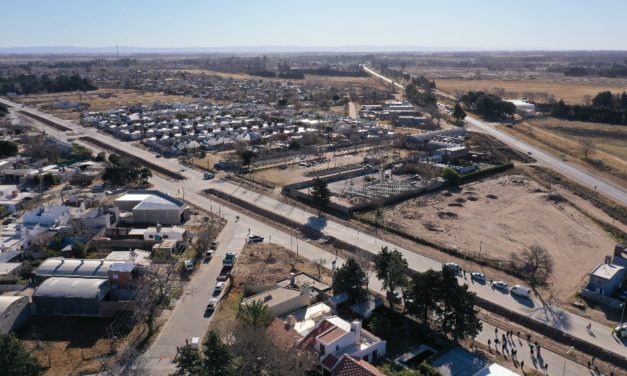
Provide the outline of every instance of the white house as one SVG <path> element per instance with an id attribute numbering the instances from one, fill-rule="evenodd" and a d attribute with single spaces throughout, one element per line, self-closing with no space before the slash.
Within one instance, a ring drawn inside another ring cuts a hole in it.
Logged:
<path id="1" fill-rule="evenodd" d="M 319 322 L 313 330 L 303 338 L 299 344 L 300 347 L 311 347 L 320 354 L 320 360 L 321 370 L 324 375 L 330 375 L 333 370 L 343 356 L 348 355 L 358 359 L 362 359 L 368 362 L 373 362 L 383 357 L 386 353 L 386 342 L 375 336 L 363 328 L 360 320 L 356 320 L 350 323 L 337 316 L 331 316 Z"/>
<path id="2" fill-rule="evenodd" d="M 30 226 L 39 225 L 45 227 L 51 227 L 54 225 L 64 225 L 68 223 L 71 217 L 70 209 L 68 206 L 60 205 L 56 205 L 54 206 L 45 206 L 29 211 L 24 214 L 23 221 L 26 226 Z"/>

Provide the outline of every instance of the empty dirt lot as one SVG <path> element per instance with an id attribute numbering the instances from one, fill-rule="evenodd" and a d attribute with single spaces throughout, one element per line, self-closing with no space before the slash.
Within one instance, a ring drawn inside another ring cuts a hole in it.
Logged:
<path id="1" fill-rule="evenodd" d="M 507 260 L 509 254 L 535 244 L 545 247 L 553 256 L 555 264 L 553 279 L 553 292 L 558 299 L 564 301 L 573 294 L 592 268 L 603 262 L 603 257 L 613 251 L 614 240 L 586 216 L 567 203 L 563 202 L 532 180 L 522 175 L 508 175 L 467 185 L 459 191 L 450 193 L 444 192 L 407 201 L 384 211 L 385 222 L 395 223 L 407 232 L 437 243 L 456 247 L 464 251 L 478 252 L 480 248 L 484 256 Z"/>

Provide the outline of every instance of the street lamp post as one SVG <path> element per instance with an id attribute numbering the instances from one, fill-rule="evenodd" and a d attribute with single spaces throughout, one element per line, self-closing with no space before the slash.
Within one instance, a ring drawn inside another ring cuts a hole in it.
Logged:
<path id="1" fill-rule="evenodd" d="M 566 356 L 564 356 L 564 361 L 563 372 L 563 376 L 565 375 L 565 369 L 567 360 L 568 360 Z M 571 346 L 570 345 L 568 352 L 567 350 L 566 355 L 567 355 L 575 348 Z"/>

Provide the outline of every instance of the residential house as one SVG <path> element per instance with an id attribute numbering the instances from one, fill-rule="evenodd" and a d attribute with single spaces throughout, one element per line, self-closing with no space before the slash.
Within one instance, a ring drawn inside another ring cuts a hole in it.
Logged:
<path id="1" fill-rule="evenodd" d="M 609 297 L 613 295 L 616 290 L 621 287 L 625 278 L 625 267 L 610 263 L 603 263 L 591 271 L 588 285 L 586 289 L 594 292 L 600 295 Z"/>
<path id="2" fill-rule="evenodd" d="M 321 372 L 325 375 L 331 375 L 333 370 L 344 355 L 349 355 L 367 362 L 373 362 L 384 356 L 386 352 L 386 342 L 373 335 L 362 327 L 361 321 L 356 320 L 350 323 L 337 316 L 333 316 L 320 321 L 312 331 L 307 334 L 299 344 L 301 348 L 312 348 L 320 354 L 320 358 Z"/>

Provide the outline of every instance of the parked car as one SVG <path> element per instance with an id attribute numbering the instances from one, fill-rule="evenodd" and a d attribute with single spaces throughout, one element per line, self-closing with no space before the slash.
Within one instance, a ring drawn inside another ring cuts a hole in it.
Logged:
<path id="1" fill-rule="evenodd" d="M 214 311 L 216 308 L 218 303 L 218 299 L 216 298 L 211 298 L 209 301 L 208 305 L 206 310 L 209 311 Z"/>
<path id="2" fill-rule="evenodd" d="M 458 272 L 459 274 L 460 269 L 459 265 L 455 263 L 450 262 L 444 264 L 444 268 L 448 269 L 452 271 L 457 274 Z"/>
<path id="3" fill-rule="evenodd" d="M 257 235 L 253 235 L 248 237 L 248 243 L 259 243 L 264 241 L 264 237 Z"/>
<path id="4" fill-rule="evenodd" d="M 210 180 L 214 178 L 215 178 L 215 173 L 205 173 L 203 179 L 206 180 Z"/>
<path id="5" fill-rule="evenodd" d="M 184 261 L 184 265 L 186 270 L 189 271 L 193 271 L 193 261 L 189 259 L 188 259 Z"/>
<path id="6" fill-rule="evenodd" d="M 531 296 L 531 289 L 529 288 L 518 285 L 515 285 L 510 288 L 510 293 L 518 296 L 526 298 L 530 298 Z"/>
<path id="7" fill-rule="evenodd" d="M 613 332 L 618 338 L 622 339 L 627 338 L 627 323 L 623 323 L 615 328 L 613 331 Z"/>
<path id="8" fill-rule="evenodd" d="M 218 281 L 215 286 L 214 288 L 214 292 L 220 292 L 224 289 L 226 282 L 220 281 Z"/>
<path id="9" fill-rule="evenodd" d="M 205 261 L 206 263 L 209 262 L 212 258 L 215 251 L 213 250 L 208 250 L 205 255 Z"/>
<path id="10" fill-rule="evenodd" d="M 228 267 L 230 267 L 234 266 L 237 257 L 235 253 L 233 252 L 228 252 L 225 256 L 224 260 L 223 261 L 223 266 Z"/>
<path id="11" fill-rule="evenodd" d="M 506 282 L 502 281 L 495 281 L 491 283 L 493 287 L 498 289 L 508 291 L 508 285 Z"/>
<path id="12" fill-rule="evenodd" d="M 473 279 L 480 282 L 485 282 L 486 279 L 485 274 L 478 272 L 473 272 L 471 275 L 472 279 Z"/>
<path id="13" fill-rule="evenodd" d="M 230 276 L 232 269 L 232 265 L 231 267 L 227 266 L 224 266 L 221 270 L 219 275 L 217 278 L 218 281 L 226 281 Z"/>

